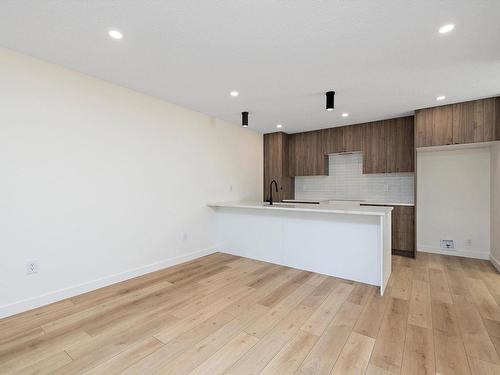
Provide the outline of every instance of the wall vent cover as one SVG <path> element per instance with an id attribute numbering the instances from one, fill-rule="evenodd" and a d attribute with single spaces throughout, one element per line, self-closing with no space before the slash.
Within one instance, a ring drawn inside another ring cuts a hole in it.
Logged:
<path id="1" fill-rule="evenodd" d="M 441 240 L 441 249 L 448 250 L 453 250 L 455 249 L 454 242 L 453 240 Z"/>

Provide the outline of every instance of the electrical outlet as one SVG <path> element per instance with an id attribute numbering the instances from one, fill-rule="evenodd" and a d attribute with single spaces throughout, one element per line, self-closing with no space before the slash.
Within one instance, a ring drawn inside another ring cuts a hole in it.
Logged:
<path id="1" fill-rule="evenodd" d="M 455 249 L 454 242 L 453 240 L 441 240 L 441 248 L 445 250 L 453 250 Z"/>
<path id="2" fill-rule="evenodd" d="M 187 241 L 188 237 L 188 233 L 186 232 L 184 232 L 183 235 L 183 241 Z"/>
<path id="3" fill-rule="evenodd" d="M 37 259 L 26 263 L 26 275 L 38 273 L 39 268 Z"/>
<path id="4" fill-rule="evenodd" d="M 472 239 L 469 238 L 465 240 L 465 246 L 470 247 L 472 246 Z"/>
<path id="5" fill-rule="evenodd" d="M 389 192 L 389 184 L 385 184 L 383 185 L 384 191 L 385 192 Z"/>

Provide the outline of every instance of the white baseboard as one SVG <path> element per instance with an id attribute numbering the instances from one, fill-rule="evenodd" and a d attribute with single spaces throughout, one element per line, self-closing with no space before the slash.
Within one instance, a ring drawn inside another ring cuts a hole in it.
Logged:
<path id="1" fill-rule="evenodd" d="M 136 277 L 191 260 L 217 252 L 217 247 L 212 247 L 201 250 L 175 257 L 169 258 L 147 265 L 128 270 L 123 272 L 54 291 L 41 295 L 22 300 L 6 305 L 0 306 L 0 318 L 4 318 L 39 307 L 43 306 L 78 295 L 129 279 Z"/>
<path id="2" fill-rule="evenodd" d="M 499 273 L 500 271 L 500 261 L 497 259 L 491 254 L 489 258 L 489 259 L 492 264 L 496 269 Z"/>
<path id="3" fill-rule="evenodd" d="M 470 258 L 486 260 L 490 259 L 490 253 L 481 253 L 472 251 L 464 250 L 442 250 L 442 249 L 429 246 L 421 245 L 417 245 L 417 251 L 422 252 L 438 254 L 444 255 L 455 256 Z"/>

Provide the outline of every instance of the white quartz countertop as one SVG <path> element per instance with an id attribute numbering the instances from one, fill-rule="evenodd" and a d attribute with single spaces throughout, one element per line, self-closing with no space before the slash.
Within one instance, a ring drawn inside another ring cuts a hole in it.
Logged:
<path id="1" fill-rule="evenodd" d="M 328 203 L 332 204 L 341 203 L 353 203 L 361 205 L 387 206 L 415 206 L 415 203 L 401 202 L 393 202 L 389 201 L 387 202 L 381 201 L 359 200 L 354 199 L 350 200 L 337 199 L 339 200 L 331 199 L 321 199 L 317 200 L 311 199 L 303 199 L 305 200 L 297 199 L 285 199 L 281 202 L 288 203 L 298 203 L 302 202 L 311 204 L 322 203 Z"/>
<path id="2" fill-rule="evenodd" d="M 312 204 L 282 203 L 275 203 L 271 206 L 266 202 L 222 202 L 210 204 L 207 206 L 212 207 L 253 209 L 274 210 L 286 211 L 305 212 L 332 213 L 339 214 L 346 214 L 365 215 L 382 216 L 391 212 L 393 208 L 391 207 L 375 206 L 359 206 L 359 204 L 347 204 L 349 203 L 335 204 L 323 203 L 311 205 Z"/>

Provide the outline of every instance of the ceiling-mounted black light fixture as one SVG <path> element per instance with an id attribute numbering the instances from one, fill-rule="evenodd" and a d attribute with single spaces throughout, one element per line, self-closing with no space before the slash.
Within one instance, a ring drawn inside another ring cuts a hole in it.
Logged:
<path id="1" fill-rule="evenodd" d="M 326 93 L 326 110 L 329 111 L 333 111 L 334 109 L 334 100 L 335 92 L 333 91 L 329 91 L 327 92 Z"/>
<path id="2" fill-rule="evenodd" d="M 242 127 L 248 127 L 248 112 L 242 112 Z"/>

